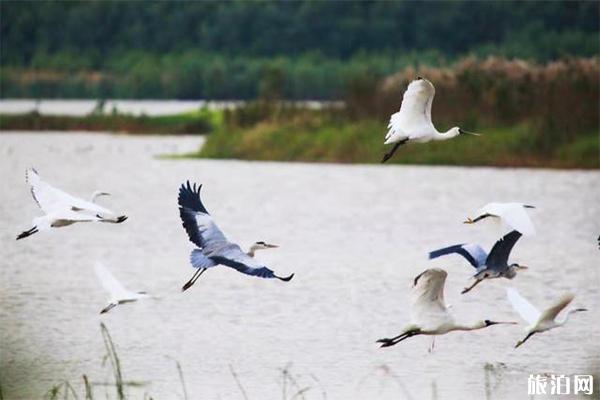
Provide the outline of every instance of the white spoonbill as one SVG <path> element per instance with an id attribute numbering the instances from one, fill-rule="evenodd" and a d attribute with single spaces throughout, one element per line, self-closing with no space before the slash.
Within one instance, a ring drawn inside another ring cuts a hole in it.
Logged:
<path id="1" fill-rule="evenodd" d="M 192 187 L 188 181 L 180 186 L 178 201 L 181 220 L 191 242 L 199 248 L 191 251 L 190 261 L 196 271 L 190 280 L 183 286 L 182 291 L 186 290 L 193 285 L 203 272 L 210 268 L 220 265 L 228 266 L 242 273 L 263 278 L 275 278 L 286 282 L 291 280 L 295 274 L 284 277 L 278 276 L 271 270 L 253 258 L 253 249 L 248 253 L 243 252 L 238 245 L 229 241 L 215 223 L 202 203 L 200 196 L 201 185 Z"/>
<path id="2" fill-rule="evenodd" d="M 103 214 L 113 214 L 112 211 L 98 205 L 93 202 L 98 196 L 109 194 L 105 192 L 95 191 L 90 199 L 93 201 L 88 201 L 72 196 L 67 193 L 52 186 L 42 180 L 36 170 L 32 168 L 26 171 L 26 180 L 31 187 L 31 192 L 34 199 L 45 215 L 33 219 L 33 227 L 17 236 L 17 240 L 25 238 L 40 231 L 66 226 L 79 222 L 99 222 L 120 223 L 126 220 L 127 216 L 120 216 L 116 218 L 108 218 L 103 216 Z"/>
<path id="3" fill-rule="evenodd" d="M 490 217 L 498 221 L 512 229 L 517 231 L 526 236 L 530 236 L 535 234 L 535 228 L 529 216 L 525 210 L 535 208 L 535 206 L 515 202 L 505 203 L 501 203 L 491 202 L 480 208 L 476 217 L 472 218 L 468 217 L 464 223 L 469 224 L 477 223 L 479 221 Z"/>
<path id="4" fill-rule="evenodd" d="M 507 297 L 512 306 L 520 315 L 524 320 L 530 324 L 526 329 L 526 337 L 516 343 L 515 348 L 520 346 L 528 340 L 532 335 L 562 326 L 566 324 L 571 314 L 588 310 L 584 308 L 576 308 L 569 311 L 561 321 L 556 320 L 557 315 L 574 300 L 574 295 L 570 293 L 566 293 L 557 301 L 553 305 L 541 312 L 519 294 L 517 290 L 513 288 L 507 288 Z"/>
<path id="5" fill-rule="evenodd" d="M 516 322 L 498 322 L 487 320 L 481 320 L 467 324 L 462 324 L 455 322 L 444 301 L 444 287 L 447 275 L 446 271 L 439 269 L 427 269 L 415 278 L 411 294 L 410 311 L 411 323 L 404 328 L 400 334 L 394 337 L 381 339 L 377 341 L 383 347 L 392 346 L 410 337 L 418 335 L 442 335 L 454 331 L 469 331 L 482 329 L 497 324 L 516 324 Z"/>
<path id="6" fill-rule="evenodd" d="M 109 294 L 109 301 L 107 306 L 100 311 L 101 314 L 105 313 L 120 304 L 135 302 L 141 299 L 149 297 L 149 295 L 144 292 L 133 292 L 125 288 L 110 272 L 104 265 L 99 262 L 95 264 L 95 272 L 102 285 Z"/>
<path id="7" fill-rule="evenodd" d="M 416 142 L 423 143 L 431 141 L 447 140 L 455 137 L 461 134 L 469 134 L 479 136 L 479 134 L 463 130 L 458 127 L 453 127 L 444 133 L 437 131 L 432 122 L 431 115 L 432 104 L 435 93 L 435 89 L 432 83 L 426 79 L 419 77 L 409 84 L 407 89 L 404 94 L 400 110 L 392 115 L 389 122 L 384 144 L 394 144 L 394 146 L 389 152 L 385 154 L 381 162 L 383 163 L 390 159 L 400 146 L 408 142 Z"/>

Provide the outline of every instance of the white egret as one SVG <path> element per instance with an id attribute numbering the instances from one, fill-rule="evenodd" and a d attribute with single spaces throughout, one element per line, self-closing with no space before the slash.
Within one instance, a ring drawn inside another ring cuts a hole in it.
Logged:
<path id="1" fill-rule="evenodd" d="M 512 230 L 516 230 L 525 236 L 530 236 L 535 234 L 535 228 L 530 218 L 525 209 L 531 209 L 535 208 L 534 206 L 513 202 L 509 203 L 489 203 L 482 207 L 475 218 L 468 217 L 464 223 L 471 224 L 475 223 L 486 218 L 492 218 L 497 220 L 508 227 Z"/>
<path id="2" fill-rule="evenodd" d="M 31 187 L 31 192 L 34 199 L 45 215 L 33 219 L 33 227 L 17 236 L 17 240 L 22 239 L 40 231 L 66 226 L 79 222 L 97 222 L 120 223 L 126 220 L 127 216 L 120 216 L 116 218 L 108 218 L 103 216 L 103 214 L 113 214 L 113 212 L 92 202 L 88 201 L 72 196 L 65 192 L 58 189 L 43 181 L 35 169 L 31 168 L 26 171 L 26 180 Z M 92 200 L 101 195 L 108 195 L 108 193 L 96 191 L 92 196 Z"/>
<path id="3" fill-rule="evenodd" d="M 381 347 L 387 347 L 392 346 L 410 337 L 418 335 L 442 335 L 454 331 L 469 331 L 482 329 L 497 324 L 516 324 L 516 322 L 498 322 L 487 320 L 480 320 L 472 323 L 462 324 L 455 322 L 444 301 L 444 287 L 447 275 L 445 270 L 437 269 L 427 269 L 415 278 L 411 294 L 410 311 L 411 323 L 404 328 L 400 334 L 392 338 L 379 339 L 376 343 L 381 343 Z"/>
<path id="4" fill-rule="evenodd" d="M 419 77 L 409 84 L 407 89 L 404 94 L 400 110 L 392 115 L 389 122 L 384 144 L 394 144 L 394 147 L 387 153 L 383 156 L 382 163 L 390 159 L 400 146 L 408 142 L 417 142 L 421 143 L 451 139 L 461 134 L 469 134 L 479 136 L 479 134 L 466 131 L 458 127 L 453 127 L 444 133 L 437 131 L 432 122 L 431 115 L 432 104 L 435 93 L 435 89 L 432 83 L 426 79 Z"/>
<path id="5" fill-rule="evenodd" d="M 199 247 L 191 251 L 190 261 L 196 271 L 190 280 L 182 287 L 183 292 L 193 285 L 203 272 L 210 268 L 220 265 L 231 267 L 242 273 L 263 278 L 274 278 L 284 281 L 289 281 L 293 278 L 294 274 L 284 277 L 279 277 L 271 270 L 257 261 L 248 253 L 244 253 L 238 245 L 229 241 L 215 223 L 202 203 L 200 196 L 201 185 L 192 187 L 188 181 L 180 187 L 178 201 L 181 220 L 191 242 Z"/>
<path id="6" fill-rule="evenodd" d="M 109 301 L 107 306 L 100 311 L 101 314 L 105 313 L 120 304 L 135 302 L 141 299 L 149 297 L 149 295 L 144 292 L 133 292 L 125 288 L 110 272 L 104 265 L 99 262 L 95 264 L 95 272 L 102 285 L 109 294 Z"/>
<path id="7" fill-rule="evenodd" d="M 528 267 L 517 263 L 508 264 L 508 257 L 513 247 L 521 235 L 518 231 L 512 231 L 496 242 L 488 255 L 478 244 L 460 244 L 447 247 L 429 253 L 429 258 L 432 259 L 442 256 L 455 253 L 464 257 L 472 266 L 476 268 L 476 274 L 472 277 L 476 280 L 470 287 L 463 289 L 462 294 L 466 293 L 472 289 L 483 280 L 503 277 L 509 279 L 515 278 L 517 270 L 528 269 Z"/>
<path id="8" fill-rule="evenodd" d="M 584 308 L 576 308 L 569 311 L 561 321 L 556 320 L 557 315 L 566 307 L 569 305 L 574 298 L 574 295 L 570 293 L 565 294 L 557 301 L 553 305 L 541 312 L 519 294 L 517 290 L 513 288 L 507 288 L 507 297 L 512 306 L 520 315 L 524 320 L 530 324 L 526 329 L 526 336 L 515 345 L 515 348 L 520 346 L 528 340 L 532 335 L 562 326 L 566 324 L 571 314 L 588 310 Z"/>

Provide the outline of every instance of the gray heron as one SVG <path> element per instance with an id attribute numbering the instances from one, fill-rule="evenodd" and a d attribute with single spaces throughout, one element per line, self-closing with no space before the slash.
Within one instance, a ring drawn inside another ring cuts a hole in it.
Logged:
<path id="1" fill-rule="evenodd" d="M 383 163 L 390 159 L 400 146 L 409 142 L 414 142 L 423 143 L 431 141 L 440 141 L 450 139 L 462 134 L 469 134 L 479 136 L 479 134 L 467 131 L 457 127 L 453 127 L 444 133 L 437 130 L 432 123 L 431 112 L 432 104 L 435 93 L 435 89 L 432 83 L 426 79 L 419 77 L 410 83 L 403 96 L 400 110 L 392 115 L 389 122 L 384 144 L 394 144 L 394 146 L 389 152 L 385 154 L 381 162 Z"/>
<path id="2" fill-rule="evenodd" d="M 275 278 L 286 282 L 291 280 L 295 274 L 284 277 L 278 276 L 271 270 L 247 253 L 243 252 L 239 245 L 229 241 L 215 223 L 202 203 L 200 196 L 201 185 L 191 185 L 188 180 L 186 184 L 182 184 L 179 190 L 178 201 L 181 221 L 190 241 L 198 247 L 191 252 L 190 261 L 196 271 L 190 280 L 183 286 L 182 291 L 186 290 L 193 285 L 200 276 L 208 269 L 220 265 L 230 267 L 245 274 L 263 278 Z"/>
<path id="3" fill-rule="evenodd" d="M 483 280 L 503 277 L 509 279 L 515 278 L 517 270 L 526 269 L 529 267 L 516 263 L 508 264 L 508 258 L 511 251 L 518 239 L 522 236 L 520 232 L 514 230 L 507 234 L 495 243 L 488 255 L 478 244 L 459 244 L 433 251 L 429 253 L 429 259 L 433 259 L 450 254 L 458 254 L 464 257 L 477 270 L 474 276 L 475 282 L 469 287 L 464 289 L 461 293 L 466 293 L 472 289 Z"/>
<path id="4" fill-rule="evenodd" d="M 505 203 L 497 203 L 489 203 L 482 207 L 474 218 L 468 217 L 464 223 L 469 224 L 473 224 L 487 218 L 495 220 L 508 227 L 512 230 L 516 230 L 525 236 L 529 236 L 535 234 L 535 228 L 529 216 L 525 210 L 528 209 L 534 209 L 534 206 L 515 202 Z"/>
<path id="5" fill-rule="evenodd" d="M 541 312 L 524 298 L 519 293 L 515 288 L 507 288 L 507 297 L 512 306 L 529 325 L 526 329 L 526 336 L 515 345 L 515 348 L 520 346 L 528 340 L 534 334 L 547 331 L 565 325 L 569 319 L 570 315 L 577 312 L 588 311 L 584 308 L 576 308 L 569 311 L 562 320 L 558 321 L 556 318 L 561 311 L 569 305 L 574 298 L 574 294 L 567 293 L 562 296 L 553 304 L 548 308 Z"/>
<path id="6" fill-rule="evenodd" d="M 442 335 L 454 331 L 469 331 L 482 329 L 496 324 L 516 324 L 516 322 L 499 322 L 488 320 L 481 320 L 465 324 L 456 322 L 448 310 L 448 306 L 444 303 L 444 287 L 447 275 L 446 271 L 435 268 L 426 270 L 414 278 L 410 301 L 410 323 L 396 337 L 379 339 L 376 343 L 381 343 L 381 347 L 389 347 L 413 336 L 420 335 Z"/>
<path id="7" fill-rule="evenodd" d="M 33 219 L 32 226 L 29 230 L 23 232 L 17 236 L 17 240 L 23 239 L 40 231 L 67 226 L 79 222 L 94 222 L 121 223 L 127 219 L 125 215 L 114 218 L 105 217 L 104 214 L 113 214 L 112 211 L 93 202 L 99 196 L 108 195 L 108 193 L 99 191 L 95 191 L 90 199 L 93 201 L 87 201 L 73 196 L 61 190 L 54 187 L 42 180 L 38 173 L 35 169 L 31 168 L 26 171 L 26 180 L 29 184 L 31 188 L 31 194 L 38 205 L 45 215 Z"/>

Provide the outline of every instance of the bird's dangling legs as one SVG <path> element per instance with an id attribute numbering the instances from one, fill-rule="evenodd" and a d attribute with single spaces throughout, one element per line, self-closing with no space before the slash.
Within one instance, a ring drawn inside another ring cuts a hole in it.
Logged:
<path id="1" fill-rule="evenodd" d="M 199 268 L 194 274 L 190 280 L 182 287 L 182 291 L 184 291 L 191 287 L 197 280 L 202 274 L 206 269 L 207 268 Z"/>
<path id="2" fill-rule="evenodd" d="M 433 336 L 431 344 L 428 350 L 429 353 L 432 353 L 434 349 L 435 345 L 435 336 Z"/>
<path id="3" fill-rule="evenodd" d="M 391 158 L 401 145 L 405 144 L 409 139 L 408 138 L 396 143 L 392 149 L 387 153 L 384 156 L 381 162 L 382 163 L 384 163 Z"/>
<path id="4" fill-rule="evenodd" d="M 120 216 L 116 218 L 105 218 L 98 214 L 95 216 L 101 220 L 98 221 L 102 222 L 113 223 L 121 223 L 128 219 L 128 217 L 124 215 Z"/>
<path id="5" fill-rule="evenodd" d="M 110 304 L 100 311 L 100 315 L 101 314 L 105 313 L 109 311 L 113 308 L 117 306 L 117 303 L 110 303 Z"/>
<path id="6" fill-rule="evenodd" d="M 419 333 L 419 331 L 417 330 L 411 330 L 403 333 L 395 337 L 391 338 L 385 338 L 377 340 L 377 343 L 381 343 L 383 344 L 379 347 L 389 347 L 395 345 L 400 342 Z"/>
<path id="7" fill-rule="evenodd" d="M 17 236 L 16 240 L 19 240 L 27 237 L 38 232 L 40 232 L 39 231 L 36 226 L 35 226 L 28 230 L 23 232 Z"/>
<path id="8" fill-rule="evenodd" d="M 528 334 L 524 339 L 519 341 L 515 346 L 515 348 L 517 348 L 527 341 L 534 333 L 535 332 L 532 332 Z"/>
<path id="9" fill-rule="evenodd" d="M 472 289 L 482 281 L 484 280 L 482 279 L 477 279 L 472 285 L 467 288 L 464 288 L 461 294 L 464 294 L 468 292 Z"/>

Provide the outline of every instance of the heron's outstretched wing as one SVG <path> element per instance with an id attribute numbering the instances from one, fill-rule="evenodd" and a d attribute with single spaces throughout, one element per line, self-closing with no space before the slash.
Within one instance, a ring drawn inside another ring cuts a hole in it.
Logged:
<path id="1" fill-rule="evenodd" d="M 486 266 L 490 269 L 502 269 L 506 268 L 509 256 L 511 251 L 515 244 L 519 239 L 522 235 L 519 231 L 513 230 L 497 241 L 490 252 L 488 257 L 486 261 Z"/>
<path id="2" fill-rule="evenodd" d="M 514 288 L 510 287 L 511 288 L 507 288 L 507 298 L 511 304 L 513 308 L 517 311 L 522 318 L 530 324 L 536 323 L 540 317 L 541 313 L 528 301 L 520 295 L 518 291 Z"/>
<path id="3" fill-rule="evenodd" d="M 231 245 L 228 249 L 224 250 L 222 254 L 211 256 L 210 258 L 217 263 L 223 265 L 233 268 L 244 274 L 265 278 L 276 278 L 284 280 L 288 280 L 292 277 L 282 278 L 278 276 L 270 269 L 259 262 L 254 258 L 249 256 L 245 253 L 236 245 Z"/>
<path id="4" fill-rule="evenodd" d="M 185 185 L 183 183 L 179 190 L 178 202 L 181 220 L 191 242 L 203 249 L 221 246 L 223 242 L 227 242 L 226 237 L 214 222 L 202 202 L 200 196 L 200 192 L 202 185 L 195 185 L 191 186 L 188 180 Z"/>
<path id="5" fill-rule="evenodd" d="M 95 265 L 95 272 L 102 285 L 106 291 L 110 294 L 111 298 L 120 299 L 127 298 L 131 292 L 126 289 L 110 272 L 102 263 L 98 262 Z"/>
<path id="6" fill-rule="evenodd" d="M 479 246 L 474 244 L 459 244 L 444 248 L 433 251 L 429 253 L 429 259 L 433 259 L 442 256 L 450 254 L 458 254 L 464 257 L 473 267 L 478 268 L 485 264 L 485 261 L 487 257 L 487 253 Z"/>
<path id="7" fill-rule="evenodd" d="M 559 313 L 574 299 L 574 295 L 570 293 L 566 293 L 549 308 L 543 311 L 540 318 L 544 320 L 554 320 Z"/>
<path id="8" fill-rule="evenodd" d="M 411 321 L 425 328 L 430 324 L 440 323 L 445 319 L 452 319 L 448 313 L 444 298 L 444 286 L 447 275 L 446 271 L 437 268 L 426 270 L 415 278 L 411 294 Z"/>
<path id="9" fill-rule="evenodd" d="M 47 214 L 56 211 L 70 209 L 74 211 L 88 211 L 93 213 L 112 214 L 112 211 L 98 205 L 73 196 L 59 189 L 58 189 L 43 181 L 35 169 L 31 168 L 26 171 L 26 180 L 31 187 L 31 192 L 34 199 L 40 208 Z"/>

